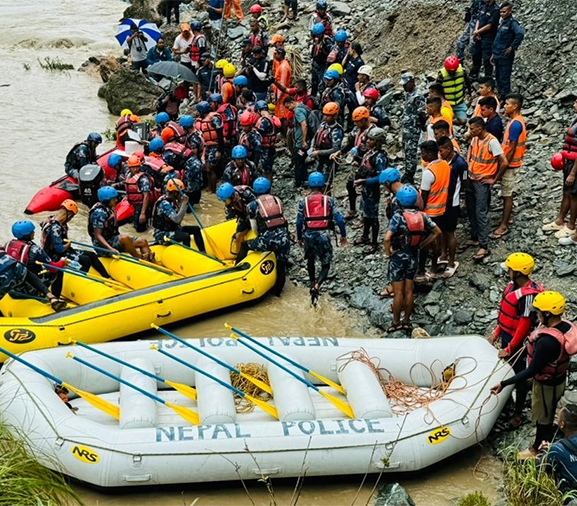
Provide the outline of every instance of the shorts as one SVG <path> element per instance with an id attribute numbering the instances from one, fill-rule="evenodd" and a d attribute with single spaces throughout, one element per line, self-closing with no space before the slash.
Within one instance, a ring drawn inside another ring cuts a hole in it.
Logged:
<path id="1" fill-rule="evenodd" d="M 460 103 L 462 104 L 452 106 L 454 117 L 459 120 L 467 120 L 467 104 L 464 102 Z"/>
<path id="2" fill-rule="evenodd" d="M 569 159 L 565 159 L 565 167 L 563 171 L 563 178 L 564 182 L 563 189 L 564 192 L 568 192 L 573 195 L 577 195 L 577 176 L 574 183 L 570 186 L 566 185 L 565 182 L 566 179 L 570 174 L 574 165 L 575 161 Z"/>
<path id="3" fill-rule="evenodd" d="M 407 280 L 413 280 L 415 277 L 418 269 L 419 261 L 419 252 L 418 248 L 413 251 L 409 249 L 405 249 L 392 255 L 389 260 L 388 274 L 389 282 L 401 282 Z"/>
<path id="4" fill-rule="evenodd" d="M 443 232 L 450 233 L 454 233 L 457 227 L 459 215 L 460 215 L 460 206 L 454 207 L 448 207 L 443 217 L 444 221 L 444 227 Z"/>
<path id="5" fill-rule="evenodd" d="M 209 20 L 209 22 L 213 30 L 220 31 L 222 26 L 222 18 L 214 20 Z"/>
<path id="6" fill-rule="evenodd" d="M 540 425 L 553 425 L 557 406 L 565 390 L 565 382 L 559 385 L 553 386 L 546 385 L 534 379 L 531 396 L 532 400 L 532 421 Z"/>
<path id="7" fill-rule="evenodd" d="M 512 197 L 514 188 L 516 186 L 517 178 L 518 172 L 519 174 L 520 167 L 515 168 L 510 168 L 506 170 L 502 178 L 501 183 L 501 191 L 502 197 Z"/>
<path id="8" fill-rule="evenodd" d="M 446 232 L 446 222 L 445 215 L 440 215 L 442 216 L 438 216 L 430 217 L 433 222 L 437 225 L 442 232 Z"/>

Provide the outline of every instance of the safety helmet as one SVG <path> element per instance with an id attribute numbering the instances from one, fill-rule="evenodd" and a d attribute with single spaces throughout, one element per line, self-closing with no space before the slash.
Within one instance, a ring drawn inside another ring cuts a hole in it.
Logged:
<path id="1" fill-rule="evenodd" d="M 32 221 L 28 220 L 23 220 L 15 222 L 12 226 L 12 232 L 13 236 L 17 239 L 22 239 L 27 237 L 32 234 L 35 230 L 35 225 Z"/>
<path id="2" fill-rule="evenodd" d="M 167 123 L 170 119 L 168 113 L 164 112 L 160 112 L 156 115 L 155 120 L 155 122 L 157 125 L 161 125 Z"/>
<path id="3" fill-rule="evenodd" d="M 445 69 L 449 72 L 453 72 L 457 70 L 460 64 L 459 59 L 455 56 L 450 56 L 445 59 L 444 64 Z"/>
<path id="4" fill-rule="evenodd" d="M 173 129 L 168 127 L 165 127 L 161 132 L 161 138 L 165 144 L 167 143 L 174 138 L 175 134 Z"/>
<path id="5" fill-rule="evenodd" d="M 379 183 L 382 184 L 392 183 L 400 181 L 401 175 L 398 169 L 394 168 L 388 168 L 380 173 L 379 178 Z"/>
<path id="6" fill-rule="evenodd" d="M 327 70 L 324 75 L 323 78 L 326 80 L 332 80 L 339 79 L 340 77 L 340 75 L 338 71 L 333 69 L 331 70 Z"/>
<path id="7" fill-rule="evenodd" d="M 334 102 L 328 102 L 323 106 L 322 113 L 326 115 L 337 115 L 339 112 L 339 107 L 338 103 Z"/>
<path id="8" fill-rule="evenodd" d="M 326 69 L 329 70 L 335 70 L 341 75 L 343 74 L 344 70 L 341 64 L 339 63 L 333 63 Z"/>
<path id="9" fill-rule="evenodd" d="M 198 20 L 194 20 L 190 22 L 190 26 L 191 30 L 196 31 L 198 31 L 202 29 L 202 25 Z"/>
<path id="10" fill-rule="evenodd" d="M 114 153 L 109 156 L 109 157 L 107 161 L 108 165 L 112 168 L 116 168 L 121 162 L 123 158 L 119 155 L 115 153 Z"/>
<path id="11" fill-rule="evenodd" d="M 265 100 L 259 100 L 255 103 L 254 107 L 255 111 L 268 110 L 268 102 Z"/>
<path id="12" fill-rule="evenodd" d="M 373 67 L 365 64 L 365 65 L 360 66 L 357 72 L 359 74 L 363 74 L 371 78 L 373 77 Z"/>
<path id="13" fill-rule="evenodd" d="M 129 116 L 133 114 L 131 110 L 126 108 L 121 111 L 120 116 Z"/>
<path id="14" fill-rule="evenodd" d="M 341 43 L 346 41 L 348 37 L 346 30 L 342 29 L 338 29 L 334 36 L 334 38 L 335 42 L 339 42 Z"/>
<path id="15" fill-rule="evenodd" d="M 328 8 L 328 4 L 326 0 L 317 0 L 316 5 L 316 9 L 321 9 L 325 10 Z"/>
<path id="16" fill-rule="evenodd" d="M 383 142 L 386 140 L 386 133 L 384 129 L 379 127 L 375 127 L 370 130 L 368 134 L 368 138 L 371 139 Z"/>
<path id="17" fill-rule="evenodd" d="M 234 78 L 233 83 L 233 85 L 238 86 L 247 86 L 248 84 L 248 80 L 246 76 L 242 75 Z"/>
<path id="18" fill-rule="evenodd" d="M 284 43 L 284 37 L 280 34 L 277 33 L 273 35 L 270 40 L 270 44 L 273 45 L 280 43 Z"/>
<path id="19" fill-rule="evenodd" d="M 139 116 L 133 114 L 129 116 L 130 121 L 134 123 L 140 123 L 141 121 Z"/>
<path id="20" fill-rule="evenodd" d="M 418 197 L 418 193 L 416 189 L 412 186 L 408 185 L 404 185 L 398 190 L 396 194 L 396 198 L 400 205 L 404 207 L 412 207 L 416 205 Z"/>
<path id="21" fill-rule="evenodd" d="M 325 33 L 325 25 L 322 23 L 315 23 L 312 28 L 311 31 L 313 36 L 318 36 Z"/>
<path id="22" fill-rule="evenodd" d="M 116 189 L 110 186 L 106 186 L 99 188 L 97 192 L 98 200 L 101 202 L 106 202 L 118 197 L 118 193 Z"/>
<path id="23" fill-rule="evenodd" d="M 212 102 L 217 103 L 221 103 L 223 102 L 223 98 L 221 94 L 219 93 L 212 93 L 208 98 L 208 102 L 210 103 Z"/>
<path id="24" fill-rule="evenodd" d="M 217 197 L 220 201 L 225 201 L 233 196 L 235 192 L 235 189 L 233 185 L 229 183 L 224 183 L 217 189 L 216 193 Z"/>
<path id="25" fill-rule="evenodd" d="M 226 63 L 226 64 L 223 68 L 223 75 L 227 78 L 234 77 L 237 71 L 236 67 L 234 64 L 230 63 Z"/>
<path id="26" fill-rule="evenodd" d="M 141 163 L 140 159 L 136 156 L 135 155 L 131 155 L 128 159 L 127 163 L 128 167 L 140 167 Z"/>
<path id="27" fill-rule="evenodd" d="M 564 170 L 565 166 L 565 160 L 561 152 L 554 154 L 551 160 L 551 165 L 553 169 L 557 171 Z"/>
<path id="28" fill-rule="evenodd" d="M 179 125 L 184 128 L 190 128 L 192 127 L 194 123 L 194 119 L 189 115 L 183 115 L 179 120 Z"/>
<path id="29" fill-rule="evenodd" d="M 354 109 L 352 116 L 353 121 L 360 121 L 364 119 L 366 119 L 370 117 L 370 112 L 367 107 L 361 106 Z"/>
<path id="30" fill-rule="evenodd" d="M 263 10 L 262 6 L 258 4 L 255 4 L 251 6 L 249 10 L 249 13 L 254 14 L 260 14 Z"/>
<path id="31" fill-rule="evenodd" d="M 131 154 L 139 159 L 141 163 L 144 161 L 145 155 L 143 151 L 135 151 Z"/>
<path id="32" fill-rule="evenodd" d="M 365 89 L 362 94 L 364 98 L 370 98 L 376 100 L 378 100 L 380 95 L 379 96 L 379 91 L 375 88 L 374 87 L 370 87 L 370 88 Z"/>
<path id="33" fill-rule="evenodd" d="M 224 69 L 224 68 L 229 62 L 225 59 L 221 59 L 216 61 L 215 66 L 216 69 Z"/>
<path id="34" fill-rule="evenodd" d="M 508 256 L 505 262 L 505 266 L 513 270 L 514 271 L 519 272 L 525 275 L 530 275 L 533 271 L 535 266 L 535 262 L 534 258 L 530 255 L 526 253 L 522 252 L 515 252 Z"/>
<path id="35" fill-rule="evenodd" d="M 175 191 L 184 191 L 185 187 L 184 183 L 179 179 L 177 178 L 173 178 L 168 181 L 166 185 L 166 189 L 168 192 Z"/>
<path id="36" fill-rule="evenodd" d="M 87 141 L 90 141 L 95 142 L 98 144 L 102 143 L 102 138 L 100 134 L 95 132 L 91 132 L 87 137 Z"/>
<path id="37" fill-rule="evenodd" d="M 258 195 L 265 194 L 269 192 L 271 188 L 271 184 L 269 180 L 264 177 L 260 177 L 255 180 L 253 184 L 253 188 L 254 192 Z"/>
<path id="38" fill-rule="evenodd" d="M 209 112 L 210 112 L 210 104 L 206 101 L 202 101 L 196 104 L 196 110 L 201 114 L 205 114 Z"/>
<path id="39" fill-rule="evenodd" d="M 533 302 L 533 307 L 542 312 L 548 312 L 554 315 L 561 315 L 565 310 L 565 297 L 561 293 L 553 291 L 545 291 L 536 295 Z"/>
<path id="40" fill-rule="evenodd" d="M 308 184 L 310 188 L 320 188 L 324 186 L 325 184 L 325 179 L 324 175 L 320 172 L 314 172 L 309 175 L 308 180 Z"/>
<path id="41" fill-rule="evenodd" d="M 246 149 L 243 145 L 236 145 L 232 150 L 231 155 L 232 159 L 242 159 L 247 158 L 248 154 L 247 150 Z"/>
<path id="42" fill-rule="evenodd" d="M 157 153 L 163 150 L 163 149 L 165 145 L 163 140 L 159 137 L 156 137 L 151 140 L 149 144 L 149 148 L 150 152 L 154 152 Z"/>
<path id="43" fill-rule="evenodd" d="M 76 202 L 75 201 L 70 199 L 67 199 L 62 202 L 61 207 L 74 214 L 75 216 L 78 212 L 78 206 Z"/>
<path id="44" fill-rule="evenodd" d="M 256 116 L 253 112 L 245 110 L 240 116 L 240 124 L 241 126 L 254 125 L 256 122 Z"/>
<path id="45" fill-rule="evenodd" d="M 268 103 L 268 108 L 269 112 L 274 113 L 276 109 L 276 107 L 274 103 Z"/>

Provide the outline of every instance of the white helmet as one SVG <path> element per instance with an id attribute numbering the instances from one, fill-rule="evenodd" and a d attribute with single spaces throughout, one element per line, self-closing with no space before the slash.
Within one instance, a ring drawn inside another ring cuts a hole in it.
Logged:
<path id="1" fill-rule="evenodd" d="M 358 70 L 357 74 L 363 74 L 368 76 L 370 80 L 373 76 L 373 67 L 369 65 L 362 65 Z"/>

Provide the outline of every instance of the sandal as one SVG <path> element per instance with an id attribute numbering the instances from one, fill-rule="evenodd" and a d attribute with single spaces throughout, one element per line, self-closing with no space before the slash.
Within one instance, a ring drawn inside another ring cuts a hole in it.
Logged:
<path id="1" fill-rule="evenodd" d="M 357 246 L 362 245 L 366 245 L 369 243 L 369 239 L 368 238 L 360 237 L 362 238 L 355 239 L 353 243 L 353 245 Z"/>
<path id="2" fill-rule="evenodd" d="M 477 254 L 473 256 L 473 260 L 476 262 L 481 262 L 482 260 L 490 255 L 490 251 L 487 249 L 480 249 L 477 253 Z"/>
<path id="3" fill-rule="evenodd" d="M 363 253 L 364 255 L 368 255 L 375 254 L 377 251 L 377 246 L 373 245 L 369 245 L 363 249 Z"/>
<path id="4" fill-rule="evenodd" d="M 455 267 L 451 267 L 447 266 L 441 277 L 444 279 L 447 279 L 453 276 L 460 265 L 459 262 L 455 261 L 454 266 Z"/>
<path id="5" fill-rule="evenodd" d="M 394 297 L 394 293 L 388 285 L 384 290 L 380 292 L 379 296 L 382 298 L 392 298 Z"/>
<path id="6" fill-rule="evenodd" d="M 440 265 L 444 265 L 449 263 L 449 260 L 447 259 L 442 259 L 440 256 L 437 260 L 437 264 Z"/>
<path id="7" fill-rule="evenodd" d="M 438 279 L 438 275 L 434 272 L 428 271 L 425 274 L 425 276 L 426 280 L 433 281 Z"/>
<path id="8" fill-rule="evenodd" d="M 408 332 L 412 332 L 413 328 L 412 324 L 409 322 L 401 322 L 402 331 L 403 330 Z"/>
<path id="9" fill-rule="evenodd" d="M 461 253 L 472 247 L 477 247 L 479 246 L 479 242 L 477 241 L 470 240 L 463 244 L 464 245 L 459 246 L 458 251 Z"/>
<path id="10" fill-rule="evenodd" d="M 489 237 L 490 239 L 497 240 L 502 238 L 506 236 L 510 233 L 510 230 L 508 229 L 504 230 L 506 231 L 500 232 L 496 231 L 490 234 Z"/>
<path id="11" fill-rule="evenodd" d="M 386 331 L 387 333 L 391 333 L 403 330 L 403 326 L 402 322 L 395 323 L 393 323 Z"/>

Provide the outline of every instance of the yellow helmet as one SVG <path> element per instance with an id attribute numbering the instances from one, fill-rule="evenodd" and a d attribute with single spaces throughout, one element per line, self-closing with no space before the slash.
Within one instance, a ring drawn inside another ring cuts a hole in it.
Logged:
<path id="1" fill-rule="evenodd" d="M 276 109 L 276 107 L 274 103 L 268 103 L 268 108 L 269 112 L 274 113 Z"/>
<path id="2" fill-rule="evenodd" d="M 513 270 L 521 273 L 525 275 L 529 275 L 533 272 L 535 265 L 535 261 L 533 257 L 526 253 L 520 252 L 515 252 L 508 256 L 505 262 L 505 266 Z"/>
<path id="3" fill-rule="evenodd" d="M 234 77 L 237 71 L 235 65 L 231 63 L 228 63 L 224 66 L 223 71 L 223 75 L 227 78 Z"/>
<path id="4" fill-rule="evenodd" d="M 215 62 L 215 68 L 219 69 L 223 69 L 229 62 L 225 59 L 221 59 Z"/>
<path id="5" fill-rule="evenodd" d="M 129 109 L 126 108 L 121 111 L 120 116 L 124 116 L 128 115 L 129 116 L 133 115 L 132 111 Z"/>
<path id="6" fill-rule="evenodd" d="M 565 297 L 558 292 L 552 291 L 546 291 L 536 295 L 533 303 L 533 307 L 538 310 L 544 312 L 548 312 L 554 315 L 561 315 L 565 310 Z"/>
<path id="7" fill-rule="evenodd" d="M 326 69 L 329 70 L 335 70 L 341 75 L 343 74 L 344 70 L 341 64 L 337 63 L 333 63 Z"/>

